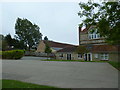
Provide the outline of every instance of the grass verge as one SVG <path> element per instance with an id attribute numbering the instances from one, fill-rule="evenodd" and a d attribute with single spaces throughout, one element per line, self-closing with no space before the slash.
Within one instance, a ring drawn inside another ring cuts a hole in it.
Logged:
<path id="1" fill-rule="evenodd" d="M 118 62 L 108 61 L 109 65 L 110 64 L 117 69 L 120 70 L 120 62 Z"/>
<path id="2" fill-rule="evenodd" d="M 52 88 L 50 89 L 54 88 L 52 89 L 65 90 L 69 90 L 71 89 L 58 88 L 50 86 L 40 85 L 29 83 L 19 81 L 15 80 L 9 80 L 3 79 L 2 82 L 2 88 Z"/>

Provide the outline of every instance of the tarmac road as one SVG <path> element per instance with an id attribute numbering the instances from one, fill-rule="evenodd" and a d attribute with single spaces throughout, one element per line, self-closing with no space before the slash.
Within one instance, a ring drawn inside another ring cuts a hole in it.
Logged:
<path id="1" fill-rule="evenodd" d="M 118 88 L 118 70 L 113 67 L 109 64 L 108 63 L 94 62 L 65 62 L 49 61 L 31 60 L 2 60 L 2 78 L 5 79 L 10 79 L 23 81 L 33 83 L 42 85 L 46 85 L 58 87 L 65 88 Z"/>

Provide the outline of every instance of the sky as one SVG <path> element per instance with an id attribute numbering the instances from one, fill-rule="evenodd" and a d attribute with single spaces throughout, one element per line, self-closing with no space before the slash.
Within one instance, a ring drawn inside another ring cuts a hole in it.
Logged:
<path id="1" fill-rule="evenodd" d="M 1 4 L 0 2 L 1 12 L 3 13 L 0 13 L 1 17 L 0 17 L 2 28 L 1 27 L 2 32 L 0 32 L 4 35 L 6 35 L 10 33 L 12 36 L 13 38 L 15 34 L 15 29 L 14 29 L 16 21 L 16 20 L 18 17 L 23 19 L 24 17 L 33 23 L 37 24 L 40 28 L 40 31 L 43 35 L 43 39 L 45 35 L 46 36 L 47 36 L 49 40 L 55 41 L 57 42 L 73 44 L 78 45 L 79 41 L 78 36 L 78 24 L 80 24 L 82 20 L 78 15 L 77 13 L 79 12 L 80 8 L 78 4 L 78 2 L 2 2 Z"/>

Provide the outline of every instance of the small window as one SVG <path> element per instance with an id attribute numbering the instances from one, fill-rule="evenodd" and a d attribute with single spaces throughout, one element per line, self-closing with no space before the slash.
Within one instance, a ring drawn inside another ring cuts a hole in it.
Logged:
<path id="1" fill-rule="evenodd" d="M 98 58 L 98 54 L 94 54 L 94 57 L 97 58 Z"/>
<path id="2" fill-rule="evenodd" d="M 93 32 L 89 32 L 88 34 L 88 38 L 91 39 L 99 39 L 100 38 L 100 34 L 98 32 L 97 34 L 97 29 Z"/>
<path id="3" fill-rule="evenodd" d="M 94 38 L 96 39 L 97 38 L 97 34 L 94 34 Z"/>
<path id="4" fill-rule="evenodd" d="M 82 58 L 82 54 L 78 54 L 78 58 Z"/>
<path id="5" fill-rule="evenodd" d="M 101 55 L 101 60 L 108 60 L 109 59 L 109 55 L 106 53 L 102 54 Z"/>
<path id="6" fill-rule="evenodd" d="M 63 54 L 60 54 L 59 57 L 63 57 Z"/>

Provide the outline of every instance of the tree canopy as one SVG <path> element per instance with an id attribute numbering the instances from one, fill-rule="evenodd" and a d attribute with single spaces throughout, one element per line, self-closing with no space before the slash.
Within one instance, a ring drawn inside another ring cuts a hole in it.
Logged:
<path id="1" fill-rule="evenodd" d="M 119 40 L 120 36 L 120 2 L 116 1 L 118 2 L 104 2 L 100 4 L 96 3 L 89 2 L 87 3 L 79 3 L 80 9 L 81 9 L 78 14 L 81 17 L 79 18 L 83 18 L 83 22 L 79 25 L 81 26 L 79 27 L 86 26 L 86 28 L 88 28 L 92 25 L 96 25 L 97 28 L 99 33 L 101 34 L 99 35 L 106 37 L 106 41 L 111 44 L 116 44 L 117 46 L 120 42 L 120 38 Z"/>
<path id="2" fill-rule="evenodd" d="M 9 34 L 5 36 L 4 39 L 8 44 L 9 48 L 10 47 L 13 45 L 12 38 L 10 34 Z"/>
<path id="3" fill-rule="evenodd" d="M 88 51 L 86 47 L 87 46 L 78 46 L 76 50 L 76 53 L 80 54 L 84 55 L 82 54 L 88 53 Z"/>
<path id="4" fill-rule="evenodd" d="M 24 42 L 24 45 L 27 45 L 29 47 L 29 51 L 32 47 L 36 47 L 38 44 L 41 39 L 42 41 L 42 35 L 39 30 L 40 29 L 38 25 L 31 23 L 29 20 L 25 19 L 18 18 L 15 25 L 15 29 L 16 37 L 20 42 Z"/>
<path id="5" fill-rule="evenodd" d="M 48 40 L 48 37 L 46 36 L 45 35 L 44 40 Z"/>
<path id="6" fill-rule="evenodd" d="M 13 39 L 9 33 L 8 35 L 6 35 L 2 41 L 3 41 L 3 47 L 5 47 L 4 44 L 7 45 L 8 48 L 3 49 L 5 50 L 6 49 L 10 49 L 11 47 L 15 49 L 25 49 L 26 47 L 23 42 L 20 41 L 14 38 Z"/>
<path id="7" fill-rule="evenodd" d="M 49 53 L 53 52 L 52 51 L 49 46 L 50 45 L 46 44 L 45 53 L 49 54 Z"/>

